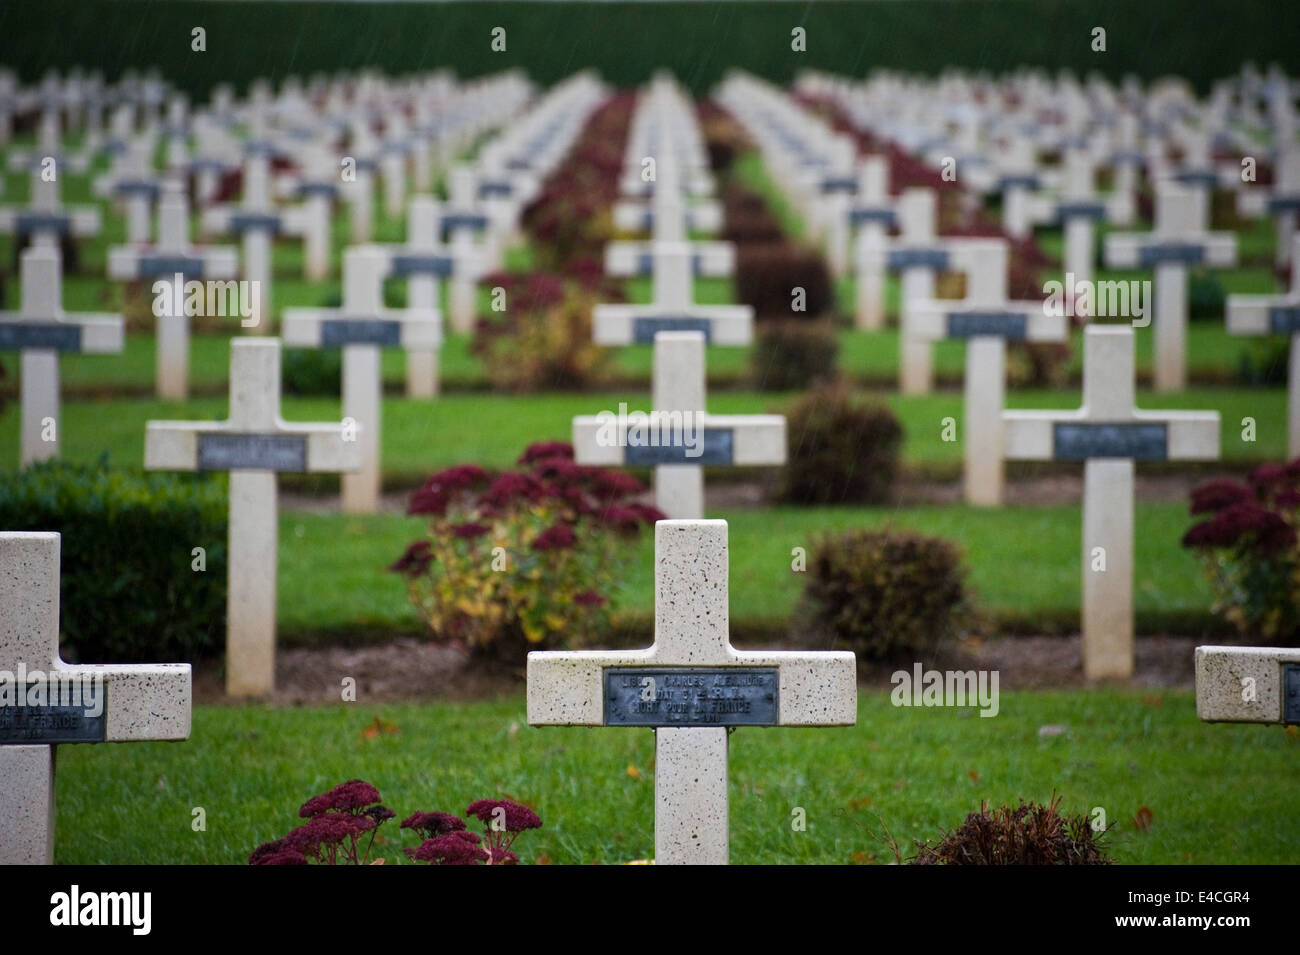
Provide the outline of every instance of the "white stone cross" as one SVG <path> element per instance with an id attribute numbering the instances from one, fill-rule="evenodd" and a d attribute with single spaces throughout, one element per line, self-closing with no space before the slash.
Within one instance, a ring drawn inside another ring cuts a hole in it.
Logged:
<path id="1" fill-rule="evenodd" d="M 853 652 L 736 651 L 729 642 L 727 522 L 720 520 L 660 520 L 655 526 L 655 625 L 653 646 L 639 650 L 555 652 L 530 652 L 527 663 L 527 715 L 530 725 L 635 726 L 655 729 L 655 864 L 726 864 L 729 860 L 728 733 L 732 726 L 852 726 L 856 721 L 856 664 Z"/>
<path id="2" fill-rule="evenodd" d="M 207 232 L 242 235 L 242 261 L 244 278 L 255 285 L 258 290 L 252 297 L 256 307 L 247 327 L 257 334 L 268 330 L 269 323 L 261 320 L 272 313 L 272 240 L 278 233 L 302 235 L 307 228 L 304 209 L 276 209 L 271 202 L 269 154 L 264 147 L 249 150 L 244 163 L 241 202 L 239 206 L 225 205 L 209 207 L 203 211 L 202 222 Z"/>
<path id="3" fill-rule="evenodd" d="M 226 128 L 217 115 L 199 112 L 192 123 L 196 145 L 188 167 L 194 179 L 195 198 L 198 205 L 205 206 L 211 202 L 218 190 L 221 178 L 227 171 L 236 168 L 239 164 L 236 144 Z"/>
<path id="4" fill-rule="evenodd" d="M 1300 146 L 1282 147 L 1275 165 L 1275 180 L 1271 189 L 1257 188 L 1244 188 L 1237 191 L 1237 210 L 1240 215 L 1257 218 L 1267 213 L 1274 217 L 1276 225 L 1276 261 L 1278 265 L 1284 264 L 1297 231 L 1297 219 L 1300 215 Z"/>
<path id="5" fill-rule="evenodd" d="M 1064 312 L 1052 315 L 1042 301 L 1011 301 L 1007 299 L 1008 244 L 1005 239 L 958 239 L 950 242 L 954 263 L 963 258 L 969 283 L 966 298 L 960 302 L 934 299 L 908 301 L 903 334 L 913 340 L 929 342 L 944 339 L 966 339 L 963 418 L 964 444 L 964 485 L 966 501 L 977 506 L 1001 506 L 1004 482 L 1002 450 L 1003 441 L 1001 415 L 1004 407 L 1006 342 L 1011 341 L 1045 342 L 1066 340 L 1067 322 Z"/>
<path id="6" fill-rule="evenodd" d="M 94 181 L 93 190 L 97 196 L 119 202 L 125 207 L 126 241 L 132 244 L 148 242 L 150 231 L 150 213 L 159 191 L 159 180 L 153 168 L 154 143 L 150 137 L 141 136 L 127 138 L 121 151 L 114 156 L 111 170 Z"/>
<path id="7" fill-rule="evenodd" d="M 735 251 L 732 244 L 725 242 L 687 242 L 686 226 L 688 221 L 682 198 L 681 181 L 669 132 L 669 124 L 664 121 L 658 139 L 659 154 L 652 196 L 652 219 L 653 237 L 651 241 L 616 241 L 608 243 L 605 250 L 605 268 L 607 273 L 614 276 L 653 274 L 655 303 L 674 308 L 682 307 L 691 300 L 691 285 L 694 274 L 718 277 L 731 275 L 735 265 Z"/>
<path id="8" fill-rule="evenodd" d="M 656 188 L 653 195 L 655 239 L 648 244 L 613 242 L 606 247 L 607 270 L 612 274 L 631 274 L 647 259 L 652 273 L 652 302 L 648 304 L 600 304 L 593 310 L 594 338 L 598 344 L 652 343 L 659 331 L 701 330 L 711 344 L 748 345 L 752 335 L 753 307 L 746 305 L 696 305 L 693 300 L 694 267 L 698 264 L 728 265 L 734 260 L 734 247 L 729 243 L 691 243 L 686 240 L 676 165 L 671 156 L 665 153 L 658 165 Z"/>
<path id="9" fill-rule="evenodd" d="M 908 314 L 912 302 L 931 301 L 935 296 L 935 278 L 938 273 L 949 269 L 960 270 L 963 266 L 953 255 L 953 242 L 936 236 L 937 196 L 934 190 L 926 188 L 903 189 L 896 202 L 895 210 L 900 236 L 896 239 L 886 238 L 883 229 L 863 228 L 857 237 L 858 324 L 862 327 L 871 316 L 873 306 L 863 300 L 863 286 L 883 289 L 885 272 L 900 272 L 900 390 L 910 395 L 928 393 L 932 387 L 932 341 L 910 338 L 905 332 L 910 325 Z"/>
<path id="10" fill-rule="evenodd" d="M 299 174 L 281 177 L 278 183 L 281 190 L 301 200 L 301 206 L 289 212 L 289 229 L 303 237 L 303 276 L 308 281 L 320 281 L 328 277 L 331 251 L 331 230 L 333 204 L 340 191 L 340 167 L 332 152 L 322 144 L 312 143 L 302 147 L 298 155 L 300 170 Z"/>
<path id="11" fill-rule="evenodd" d="M 1200 646 L 1195 649 L 1195 676 L 1197 715 L 1202 721 L 1286 724 L 1300 724 L 1300 648 L 1221 646 Z"/>
<path id="12" fill-rule="evenodd" d="M 350 246 L 344 253 L 342 307 L 335 309 L 289 308 L 283 312 L 283 336 L 285 344 L 300 347 L 342 349 L 342 395 L 344 416 L 359 426 L 358 442 L 362 453 L 362 468 L 341 478 L 342 508 L 345 513 L 377 513 L 381 488 L 381 416 L 382 398 L 381 349 L 386 346 L 436 351 L 441 343 L 441 313 L 424 309 L 390 309 L 383 306 L 383 281 L 392 261 L 386 251 L 374 245 Z"/>
<path id="13" fill-rule="evenodd" d="M 477 196 L 476 180 L 472 169 L 457 165 L 449 173 L 448 206 L 441 209 L 440 228 L 447 239 L 456 263 L 451 279 L 448 298 L 450 324 L 457 332 L 470 333 L 473 329 L 476 306 L 476 288 L 478 279 L 497 263 L 490 217 Z M 475 236 L 481 236 L 481 243 Z"/>
<path id="14" fill-rule="evenodd" d="M 1029 219 L 1036 224 L 1061 224 L 1064 234 L 1063 263 L 1069 289 L 1091 283 L 1095 273 L 1095 223 L 1099 221 L 1116 222 L 1122 213 L 1120 196 L 1101 197 L 1095 191 L 1095 167 L 1090 153 L 1084 148 L 1066 148 L 1063 159 L 1063 170 L 1060 193 L 1056 195 L 1037 193 L 1029 197 Z"/>
<path id="15" fill-rule="evenodd" d="M 175 304 L 184 300 L 184 284 L 187 279 L 230 279 L 238 273 L 238 255 L 232 246 L 193 246 L 189 240 L 189 207 L 183 184 L 178 179 L 164 182 L 158 208 L 158 241 L 149 247 L 121 246 L 109 248 L 107 270 L 109 278 L 123 280 L 153 280 L 166 286 L 153 297 L 156 303 L 160 297 L 167 305 L 157 317 L 157 395 L 163 399 L 184 400 L 188 395 L 189 349 L 189 318 L 183 308 L 175 309 Z"/>
<path id="16" fill-rule="evenodd" d="M 654 466 L 655 506 L 673 519 L 701 518 L 704 510 L 703 467 L 777 466 L 786 463 L 786 421 L 782 415 L 712 415 L 705 410 L 705 334 L 701 331 L 660 331 L 655 334 L 652 398 L 653 409 L 649 414 L 606 411 L 594 416 L 579 416 L 573 419 L 573 444 L 577 463 L 598 466 Z"/>
<path id="17" fill-rule="evenodd" d="M 59 180 L 46 178 L 40 167 L 33 167 L 30 178 L 31 185 L 29 202 L 26 207 L 0 206 L 0 232 L 20 236 L 29 235 L 33 243 L 46 239 L 56 243 L 62 235 L 89 237 L 97 235 L 101 228 L 101 215 L 98 206 L 65 206 L 61 204 Z"/>
<path id="18" fill-rule="evenodd" d="M 1035 144 L 1028 137 L 1021 135 L 1012 135 L 1004 153 L 999 157 L 1001 170 L 993 190 L 1002 194 L 1002 223 L 1007 235 L 1016 240 L 1027 238 L 1031 234 L 1030 195 L 1041 186 L 1037 169 Z"/>
<path id="19" fill-rule="evenodd" d="M 0 312 L 0 351 L 20 351 L 21 466 L 59 456 L 60 419 L 59 351 L 105 354 L 123 350 L 124 327 L 121 315 L 64 312 L 61 302 L 61 262 L 59 248 L 47 240 L 39 240 L 21 253 L 21 303 L 18 312 Z"/>
<path id="20" fill-rule="evenodd" d="M 407 176 L 413 150 L 412 137 L 399 110 L 391 109 L 386 116 L 387 127 L 378 151 L 379 155 L 378 164 L 383 191 L 385 215 L 392 218 L 400 217 L 406 200 Z"/>
<path id="21" fill-rule="evenodd" d="M 358 470 L 362 462 L 360 445 L 342 424 L 285 422 L 280 416 L 280 340 L 247 338 L 231 340 L 230 413 L 226 421 L 148 421 L 146 434 L 144 467 L 150 470 L 229 471 L 227 693 L 232 696 L 266 696 L 274 689 L 278 533 L 277 472 L 333 473 Z"/>
<path id="22" fill-rule="evenodd" d="M 86 151 L 75 154 L 62 153 L 62 121 L 59 101 L 47 92 L 37 127 L 35 149 L 14 149 L 8 154 L 8 168 L 14 172 L 41 167 L 46 161 L 52 159 L 60 172 L 66 170 L 81 176 L 89 169 L 90 157 Z"/>
<path id="23" fill-rule="evenodd" d="M 404 246 L 375 245 L 388 258 L 386 274 L 407 279 L 407 310 L 420 313 L 439 325 L 438 342 L 429 347 L 414 345 L 406 347 L 406 395 L 412 398 L 434 398 L 439 393 L 438 370 L 442 317 L 441 304 L 441 280 L 456 273 L 458 268 L 475 274 L 482 269 L 472 246 L 453 249 L 440 243 L 440 217 L 438 201 L 429 195 L 415 195 L 407 205 L 407 241 Z"/>
<path id="24" fill-rule="evenodd" d="M 1090 679 L 1131 677 L 1134 668 L 1133 623 L 1134 461 L 1139 460 L 1216 460 L 1219 454 L 1219 412 L 1173 411 L 1143 411 L 1135 408 L 1134 330 L 1129 326 L 1092 324 L 1085 329 L 1083 406 L 1075 411 L 1003 411 L 1006 458 L 1013 460 L 1084 461 L 1082 560 L 1082 620 L 1084 673 Z"/>
<path id="25" fill-rule="evenodd" d="M 860 241 L 868 245 L 882 245 L 888 231 L 897 224 L 897 213 L 888 193 L 888 162 L 884 156 L 867 156 L 859 166 L 855 191 L 851 194 L 846 191 L 833 191 L 826 200 L 829 210 L 826 242 L 828 265 L 835 276 L 846 274 L 853 263 L 856 235 L 869 232 L 872 237 Z M 882 272 L 868 272 L 857 277 L 858 327 L 871 330 L 884 325 L 884 276 Z"/>
<path id="26" fill-rule="evenodd" d="M 353 244 L 365 244 L 371 242 L 373 237 L 374 203 L 374 183 L 378 146 L 368 119 L 364 116 L 354 118 L 350 125 L 348 156 L 354 163 L 354 175 L 343 183 L 342 194 L 349 207 L 350 216 L 351 238 Z"/>
<path id="27" fill-rule="evenodd" d="M 1230 334 L 1247 336 L 1286 335 L 1290 337 L 1288 368 L 1288 459 L 1300 458 L 1300 233 L 1292 236 L 1291 269 L 1291 287 L 1289 292 L 1281 295 L 1228 295 L 1226 302 L 1226 327 Z"/>
<path id="28" fill-rule="evenodd" d="M 75 665 L 63 662 L 59 652 L 60 568 L 60 534 L 0 532 L 0 865 L 53 864 L 55 819 L 55 751 L 58 744 L 188 739 L 191 726 L 191 668 L 189 664 Z"/>
<path id="29" fill-rule="evenodd" d="M 1236 263 L 1236 237 L 1231 233 L 1213 233 L 1200 230 L 1196 223 L 1199 198 L 1194 190 L 1168 181 L 1157 183 L 1155 230 L 1149 234 L 1111 233 L 1105 237 L 1104 253 L 1107 265 L 1113 268 L 1154 268 L 1155 332 L 1155 388 L 1159 391 L 1175 391 L 1183 389 L 1186 383 L 1187 287 L 1189 266 L 1227 268 Z"/>

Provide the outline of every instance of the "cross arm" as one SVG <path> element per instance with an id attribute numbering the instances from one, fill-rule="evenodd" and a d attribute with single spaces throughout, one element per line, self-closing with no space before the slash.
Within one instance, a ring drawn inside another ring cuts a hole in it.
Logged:
<path id="1" fill-rule="evenodd" d="M 1300 321 L 1300 296 L 1262 295 L 1234 295 L 1227 296 L 1226 307 L 1226 329 L 1232 335 L 1255 336 L 1293 333 Z"/>
<path id="2" fill-rule="evenodd" d="M 91 237 L 100 233 L 102 221 L 99 208 L 89 207 L 61 207 L 46 210 L 11 207 L 0 208 L 0 232 L 13 233 L 26 226 L 30 228 L 44 221 L 59 220 L 61 224 L 57 227 L 79 237 Z"/>
<path id="3" fill-rule="evenodd" d="M 84 679 L 88 677 L 101 679 L 106 690 L 106 742 L 153 740 L 185 740 L 191 735 L 192 676 L 190 664 L 110 665 L 75 665 L 59 664 L 53 671 Z"/>
<path id="4" fill-rule="evenodd" d="M 1300 665 L 1300 648 L 1279 648 L 1202 646 L 1195 649 L 1195 673 L 1197 716 L 1203 721 L 1275 723 L 1283 722 L 1284 712 L 1283 670 L 1286 665 Z"/>
<path id="5" fill-rule="evenodd" d="M 1015 301 L 983 305 L 949 300 L 934 299 L 914 300 L 907 303 L 908 336 L 919 340 L 930 341 L 948 338 L 998 337 L 1014 341 L 1048 342 L 1065 340 L 1067 322 L 1064 315 L 1045 314 L 1043 302 Z"/>
<path id="6" fill-rule="evenodd" d="M 286 345 L 296 347 L 334 347 L 349 344 L 373 344 L 411 349 L 438 349 L 442 340 L 442 326 L 440 311 L 427 309 L 379 309 L 372 314 L 352 315 L 338 309 L 285 308 L 282 313 L 282 337 Z"/>
<path id="7" fill-rule="evenodd" d="M 273 426 L 264 431 L 248 432 L 234 431 L 227 421 L 148 421 L 146 427 L 145 454 L 145 470 L 200 471 L 201 436 L 228 436 L 232 440 L 251 434 L 301 439 L 301 467 L 274 467 L 279 470 L 335 473 L 359 470 L 362 462 L 360 442 L 345 439 L 343 425 L 328 423 L 290 423 L 277 418 Z M 361 424 L 354 426 L 360 432 Z"/>
<path id="8" fill-rule="evenodd" d="M 1163 261 L 1214 267 L 1228 267 L 1235 264 L 1237 256 L 1236 236 L 1231 233 L 1195 233 L 1183 236 L 1162 235 L 1157 233 L 1125 233 L 1113 232 L 1105 236 L 1103 248 L 1106 265 L 1113 268 L 1144 268 Z"/>
<path id="9" fill-rule="evenodd" d="M 845 651 L 806 653 L 790 651 L 755 652 L 730 650 L 724 666 L 777 668 L 778 672 L 779 726 L 828 726 L 853 725 L 856 720 L 856 666 L 854 653 Z M 604 726 L 604 671 L 611 667 L 658 667 L 654 648 L 630 651 L 531 652 L 527 661 L 527 718 L 530 725 L 575 725 Z"/>
<path id="10" fill-rule="evenodd" d="M 77 337 L 71 341 L 55 346 L 61 349 L 94 354 L 120 353 L 124 346 L 124 321 L 122 316 L 103 313 L 76 313 L 55 318 L 43 319 L 26 316 L 19 312 L 0 312 L 0 342 L 4 339 L 5 329 L 21 328 L 26 325 L 42 329 L 65 328 Z"/>
<path id="11" fill-rule="evenodd" d="M 614 226 L 617 230 L 626 232 L 649 231 L 653 224 L 653 211 L 651 206 L 644 201 L 632 200 L 624 200 L 615 204 L 613 211 Z M 684 212 L 688 228 L 692 230 L 712 234 L 722 229 L 723 217 L 720 205 L 714 201 L 705 201 L 685 206 Z"/>
<path id="12" fill-rule="evenodd" d="M 613 304 L 596 306 L 593 312 L 593 340 L 600 345 L 623 345 L 637 343 L 653 343 L 655 333 L 662 331 L 703 331 L 707 344 L 739 346 L 747 345 L 752 341 L 753 309 L 747 305 L 692 306 L 682 309 L 664 308 L 652 305 Z"/>
<path id="13" fill-rule="evenodd" d="M 612 413 L 574 417 L 572 429 L 575 458 L 580 464 L 596 466 L 634 466 L 639 464 L 668 463 L 707 466 L 772 466 L 784 464 L 786 460 L 786 419 L 779 415 L 732 415 L 696 414 L 683 424 L 682 412 L 655 412 L 642 415 L 648 435 L 660 435 L 676 424 L 685 428 L 689 437 L 700 439 L 700 453 L 694 456 L 679 454 L 671 461 L 651 460 L 655 447 L 628 447 L 628 432 L 633 420 L 621 421 Z M 716 443 L 710 442 L 710 433 L 721 436 Z M 637 459 L 641 452 L 649 453 L 645 461 Z M 679 441 L 674 447 L 679 449 L 683 446 Z"/>
<path id="14" fill-rule="evenodd" d="M 109 250 L 107 272 L 109 278 L 126 281 L 141 279 L 171 278 L 177 272 L 188 278 L 210 278 L 227 279 L 234 278 L 238 272 L 238 253 L 233 247 L 215 246 L 169 252 L 152 248 L 140 249 L 118 245 Z"/>
<path id="15" fill-rule="evenodd" d="M 1103 420 L 1089 416 L 1085 408 L 1066 411 L 1005 411 L 1002 415 L 1005 457 L 1010 460 L 1079 460 L 1083 457 L 1103 458 L 1107 457 L 1136 458 L 1147 460 L 1216 460 L 1219 455 L 1220 420 L 1217 412 L 1178 411 L 1134 411 L 1128 418 Z M 1080 441 L 1079 451 L 1068 453 L 1057 447 L 1058 435 L 1064 440 Z M 1096 429 L 1087 435 L 1065 435 L 1058 426 L 1072 426 Z"/>
<path id="16" fill-rule="evenodd" d="M 655 241 L 640 242 L 614 241 L 605 246 L 605 269 L 610 275 L 621 276 L 640 275 L 652 270 Z M 731 243 L 723 242 L 691 242 L 695 274 L 708 277 L 726 277 L 733 273 L 735 266 L 735 249 Z M 648 259 L 651 263 L 651 269 L 647 270 L 644 265 Z"/>

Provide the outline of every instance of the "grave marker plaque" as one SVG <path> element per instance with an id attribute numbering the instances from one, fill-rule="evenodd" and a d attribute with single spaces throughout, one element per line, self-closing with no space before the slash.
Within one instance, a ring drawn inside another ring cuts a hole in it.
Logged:
<path id="1" fill-rule="evenodd" d="M 237 434 L 198 434 L 198 471 L 254 470 L 280 472 L 301 472 L 306 470 L 307 446 L 305 436 L 295 435 L 241 433 Z"/>
<path id="2" fill-rule="evenodd" d="M 605 705 L 605 726 L 769 726 L 779 724 L 779 671 L 775 668 L 635 668 L 611 667 L 604 671 Z"/>

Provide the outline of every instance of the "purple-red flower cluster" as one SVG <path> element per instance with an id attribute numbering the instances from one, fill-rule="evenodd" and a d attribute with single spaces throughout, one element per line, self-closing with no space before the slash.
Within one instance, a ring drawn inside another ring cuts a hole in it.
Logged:
<path id="1" fill-rule="evenodd" d="M 1245 483 L 1219 479 L 1201 484 L 1192 491 L 1190 510 L 1193 515 L 1210 515 L 1207 519 L 1194 526 L 1184 535 L 1183 546 L 1191 548 L 1239 548 L 1265 555 L 1276 554 L 1294 548 L 1297 543 L 1296 521 L 1300 507 L 1300 459 L 1284 465 L 1263 464 L 1252 472 Z"/>
<path id="2" fill-rule="evenodd" d="M 424 839 L 420 846 L 403 850 L 414 860 L 440 865 L 511 865 L 519 863 L 519 857 L 509 847 L 521 831 L 542 827 L 542 820 L 533 810 L 508 800 L 480 800 L 470 804 L 465 815 L 478 818 L 486 824 L 483 837 L 467 831 L 465 823 L 460 817 L 440 811 L 416 813 L 402 823 L 402 828 L 418 831 Z"/>
<path id="3" fill-rule="evenodd" d="M 540 817 L 530 808 L 508 800 L 494 800 L 488 799 L 475 801 L 467 807 L 465 814 L 479 819 L 490 827 L 499 826 L 495 831 L 503 830 L 512 833 L 517 833 L 528 829 L 539 828 L 543 825 Z"/>
<path id="4" fill-rule="evenodd" d="M 282 838 L 259 846 L 250 856 L 250 865 L 304 865 L 313 860 L 321 864 L 337 864 L 341 861 L 355 865 L 364 864 L 378 827 L 395 816 L 394 812 L 381 804 L 380 794 L 374 786 L 362 780 L 351 780 L 309 800 L 299 809 L 299 816 L 309 821 L 292 830 Z M 364 853 L 360 848 L 360 839 L 367 833 L 371 834 Z"/>
<path id="5" fill-rule="evenodd" d="M 489 474 L 477 465 L 465 464 L 445 469 L 430 476 L 412 496 L 407 509 L 408 515 L 424 515 L 443 516 L 455 497 L 489 481 Z"/>

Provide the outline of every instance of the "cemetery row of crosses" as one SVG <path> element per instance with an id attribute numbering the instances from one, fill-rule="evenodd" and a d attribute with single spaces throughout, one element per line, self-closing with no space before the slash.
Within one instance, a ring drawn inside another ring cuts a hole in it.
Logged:
<path id="1" fill-rule="evenodd" d="M 64 425 L 60 373 L 69 363 L 105 374 L 131 350 L 124 316 L 65 308 L 64 282 L 88 280 L 151 305 L 152 391 L 175 414 L 153 417 L 136 437 L 146 471 L 228 473 L 226 695 L 266 699 L 275 692 L 281 474 L 339 475 L 341 512 L 374 515 L 384 510 L 383 412 L 407 401 L 433 407 L 450 393 L 442 371 L 501 301 L 500 277 L 562 235 L 539 238 L 529 223 L 574 198 L 548 188 L 611 101 L 632 98 L 610 182 L 581 184 L 577 216 L 607 215 L 610 233 L 591 266 L 597 295 L 577 346 L 649 351 L 649 404 L 621 383 L 629 413 L 613 413 L 593 394 L 588 412 L 551 420 L 531 440 L 570 439 L 574 465 L 647 474 L 653 527 L 653 643 L 643 650 L 544 650 L 527 656 L 528 724 L 651 727 L 655 732 L 654 858 L 659 864 L 729 861 L 728 735 L 735 726 L 851 727 L 857 716 L 857 660 L 848 650 L 735 650 L 730 636 L 728 522 L 715 519 L 705 476 L 724 493 L 786 465 L 799 441 L 783 414 L 711 412 L 709 362 L 754 346 L 762 316 L 735 295 L 739 256 L 704 124 L 723 115 L 739 132 L 785 218 L 823 261 L 851 316 L 844 331 L 888 369 L 899 400 L 924 399 L 942 386 L 938 357 L 953 339 L 965 350 L 959 434 L 962 497 L 973 510 L 1006 507 L 1008 462 L 1064 462 L 1062 473 L 1082 473 L 1079 625 L 1086 680 L 1123 680 L 1134 676 L 1135 472 L 1139 462 L 1218 462 L 1237 424 L 1187 400 L 1194 280 L 1238 267 L 1239 233 L 1264 234 L 1278 292 L 1228 295 L 1221 322 L 1231 336 L 1290 336 L 1286 418 L 1261 416 L 1257 427 L 1284 435 L 1286 458 L 1300 457 L 1300 159 L 1293 83 L 1284 75 L 1243 70 L 1200 99 L 1179 81 L 1145 85 L 1023 74 L 1001 78 L 803 75 L 790 90 L 736 71 L 699 103 L 666 74 L 633 91 L 616 91 L 588 72 L 543 89 L 515 71 L 463 81 L 441 73 L 393 79 L 374 74 L 253 84 L 243 97 L 224 87 L 193 104 L 157 76 L 52 75 L 30 86 L 0 73 L 0 146 L 10 174 L 0 216 L 19 266 L 0 325 L 19 466 L 99 456 L 98 427 Z M 192 697 L 190 665 L 72 665 L 59 657 L 59 567 L 76 543 L 54 532 L 0 530 L 0 671 L 103 683 L 103 712 L 22 691 L 4 700 L 0 720 L 0 863 L 53 861 L 56 744 L 189 738 Z M 1207 645 L 1196 652 L 1197 708 L 1205 721 L 1287 722 L 1284 682 L 1300 651 Z M 1082 401 L 1042 410 L 1007 405 L 1012 350 L 1074 341 Z M 289 348 L 340 352 L 341 409 L 331 420 L 285 420 L 282 365 Z M 225 416 L 182 420 L 193 393 L 191 359 L 214 333 L 229 347 Z M 1061 236 L 1054 288 L 1022 265 L 1047 234 Z M 384 350 L 401 351 L 403 397 L 384 396 Z M 1137 390 L 1146 353 L 1156 399 L 1144 408 Z M 624 301 L 598 299 L 617 287 L 638 290 Z M 1241 677 L 1257 681 L 1259 697 L 1243 700 Z M 442 446 L 439 461 L 473 457 Z M 1119 269 L 1136 281 L 1096 282 Z M 805 288 L 779 290 L 795 304 Z"/>

